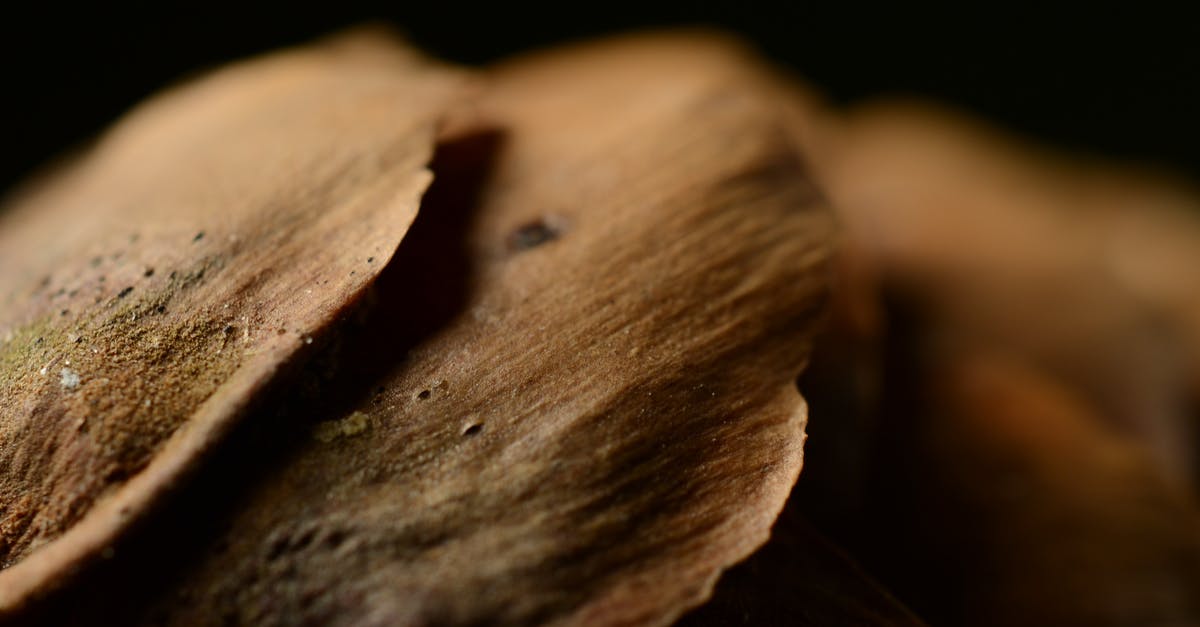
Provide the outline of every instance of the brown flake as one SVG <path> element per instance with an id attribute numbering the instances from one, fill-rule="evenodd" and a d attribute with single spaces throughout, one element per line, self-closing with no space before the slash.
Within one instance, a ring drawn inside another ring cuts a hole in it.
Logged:
<path id="1" fill-rule="evenodd" d="M 461 135 L 458 150 L 496 150 L 476 195 L 468 194 L 470 171 L 448 157 L 414 227 L 376 290 L 379 300 L 366 327 L 345 339 L 334 383 L 287 424 L 307 424 L 332 434 L 328 421 L 362 412 L 370 425 L 352 437 L 303 437 L 248 488 L 213 547 L 160 602 L 150 621 L 186 624 L 224 619 L 253 624 L 667 624 L 708 597 L 719 573 L 762 545 L 799 471 L 806 412 L 794 384 L 824 306 L 832 231 L 830 217 L 779 125 L 774 102 L 743 67 L 742 53 L 703 37 L 622 39 L 523 59 L 496 68 L 475 114 L 502 133 L 489 139 Z"/>

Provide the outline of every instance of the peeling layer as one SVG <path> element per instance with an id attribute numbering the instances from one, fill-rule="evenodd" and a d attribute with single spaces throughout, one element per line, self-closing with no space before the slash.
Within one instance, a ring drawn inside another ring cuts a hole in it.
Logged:
<path id="1" fill-rule="evenodd" d="M 112 129 L 88 154 L 24 192 L 0 216 L 0 437 L 0 588 L 0 613 L 17 608 L 96 555 L 215 442 L 262 387 L 353 302 L 390 257 L 415 214 L 419 197 L 431 178 L 424 167 L 431 154 L 436 117 L 457 92 L 461 80 L 374 34 L 362 34 L 241 64 L 176 89 L 141 106 Z"/>
<path id="2" fill-rule="evenodd" d="M 494 165 L 475 195 L 448 164 L 378 291 L 379 301 L 370 324 L 346 341 L 335 382 L 285 424 L 312 426 L 314 437 L 303 437 L 254 481 L 198 563 L 191 565 L 145 620 L 177 624 L 491 624 L 662 625 L 706 599 L 719 573 L 763 543 L 800 469 L 805 410 L 792 381 L 804 362 L 824 302 L 832 223 L 755 79 L 740 72 L 741 55 L 712 40 L 670 38 L 621 40 L 518 61 L 498 69 L 477 113 L 505 133 L 492 141 Z"/>

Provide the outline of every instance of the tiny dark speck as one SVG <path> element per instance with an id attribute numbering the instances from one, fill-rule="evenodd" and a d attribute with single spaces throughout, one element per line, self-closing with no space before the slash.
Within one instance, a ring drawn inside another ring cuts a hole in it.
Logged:
<path id="1" fill-rule="evenodd" d="M 368 257 L 367 259 L 367 263 L 373 263 L 374 259 L 374 257 Z"/>
<path id="2" fill-rule="evenodd" d="M 172 271 L 169 276 L 169 279 L 173 279 L 172 280 L 176 279 L 178 273 L 176 271 Z"/>
<path id="3" fill-rule="evenodd" d="M 60 312 L 60 316 L 65 316 L 69 314 L 69 309 L 62 309 Z"/>
<path id="4" fill-rule="evenodd" d="M 148 278 L 149 277 L 153 276 L 155 272 L 154 268 L 148 268 L 144 271 L 143 276 Z"/>
<path id="5" fill-rule="evenodd" d="M 511 233 L 508 240 L 509 248 L 515 251 L 521 251 L 531 249 L 558 238 L 559 232 L 543 220 L 539 219 L 520 226 Z"/>
<path id="6" fill-rule="evenodd" d="M 205 235 L 205 231 L 200 231 L 193 237 L 193 242 L 198 242 L 203 239 Z"/>
<path id="7" fill-rule="evenodd" d="M 133 286 L 129 286 L 124 288 L 117 294 L 117 298 L 123 298 L 128 295 L 133 291 Z"/>
<path id="8" fill-rule="evenodd" d="M 426 400 L 430 398 L 431 394 L 430 390 L 426 389 L 418 393 L 417 398 L 421 400 Z"/>
<path id="9" fill-rule="evenodd" d="M 476 435 L 482 431 L 483 425 L 477 423 L 469 426 L 461 433 L 465 437 L 470 437 Z"/>
<path id="10" fill-rule="evenodd" d="M 34 345 L 38 345 L 42 344 L 43 340 L 43 338 L 41 337 L 35 338 Z"/>
<path id="11" fill-rule="evenodd" d="M 235 330 L 233 326 L 234 325 L 226 325 L 224 328 L 224 333 L 226 334 L 230 334 Z"/>

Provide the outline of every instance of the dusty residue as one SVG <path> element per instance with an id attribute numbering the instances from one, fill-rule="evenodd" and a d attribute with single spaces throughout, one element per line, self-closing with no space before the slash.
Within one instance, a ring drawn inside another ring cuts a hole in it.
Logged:
<path id="1" fill-rule="evenodd" d="M 76 522 L 109 487 L 142 469 L 164 440 L 233 372 L 242 359 L 242 348 L 220 331 L 224 325 L 205 310 L 167 314 L 169 304 L 183 299 L 220 265 L 212 258 L 205 258 L 167 279 L 135 292 L 126 288 L 97 304 L 87 289 L 76 298 L 94 302 L 64 309 L 11 332 L 11 340 L 0 347 L 0 441 L 0 564 L 11 565 Z M 99 276 L 86 276 L 97 265 L 87 264 L 84 283 L 100 286 Z M 11 409 L 23 407 L 33 408 L 24 414 Z M 37 455 L 48 449 L 56 454 Z"/>
<path id="2" fill-rule="evenodd" d="M 186 83 L 142 105 L 103 135 L 88 151 L 20 192 L 0 213 L 0 335 L 13 338 L 0 346 L 0 567 L 0 623 L 22 605 L 44 597 L 101 555 L 97 538 L 115 542 L 164 487 L 203 459 L 232 424 L 247 417 L 246 402 L 306 351 L 374 279 L 407 230 L 427 185 L 437 117 L 463 90 L 462 75 L 438 68 L 377 33 L 269 56 Z M 98 500 L 126 510 L 118 518 L 93 514 Z M 153 466 L 151 482 L 128 481 Z M 35 550 L 54 541 L 56 551 Z"/>
<path id="3" fill-rule="evenodd" d="M 68 368 L 63 368 L 60 373 L 60 384 L 65 389 L 72 390 L 78 387 L 80 383 L 80 375 Z"/>
<path id="4" fill-rule="evenodd" d="M 369 428 L 369 416 L 361 411 L 355 411 L 346 417 L 339 420 L 323 421 L 314 426 L 313 437 L 319 441 L 327 443 L 345 437 L 352 437 L 360 434 Z"/>

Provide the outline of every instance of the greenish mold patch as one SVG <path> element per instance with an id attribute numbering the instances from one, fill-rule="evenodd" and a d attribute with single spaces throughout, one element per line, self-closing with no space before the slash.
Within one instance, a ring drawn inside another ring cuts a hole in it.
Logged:
<path id="1" fill-rule="evenodd" d="M 66 305 L 0 336 L 0 565 L 8 567 L 78 522 L 97 500 L 145 467 L 166 439 L 235 371 L 245 357 L 247 336 L 236 332 L 235 322 L 248 318 L 226 304 L 197 307 L 192 293 L 222 269 L 220 257 L 206 257 L 154 281 L 147 274 L 141 284 L 113 286 L 106 296 L 92 297 L 104 287 L 103 277 L 91 276 L 86 288 Z"/>

